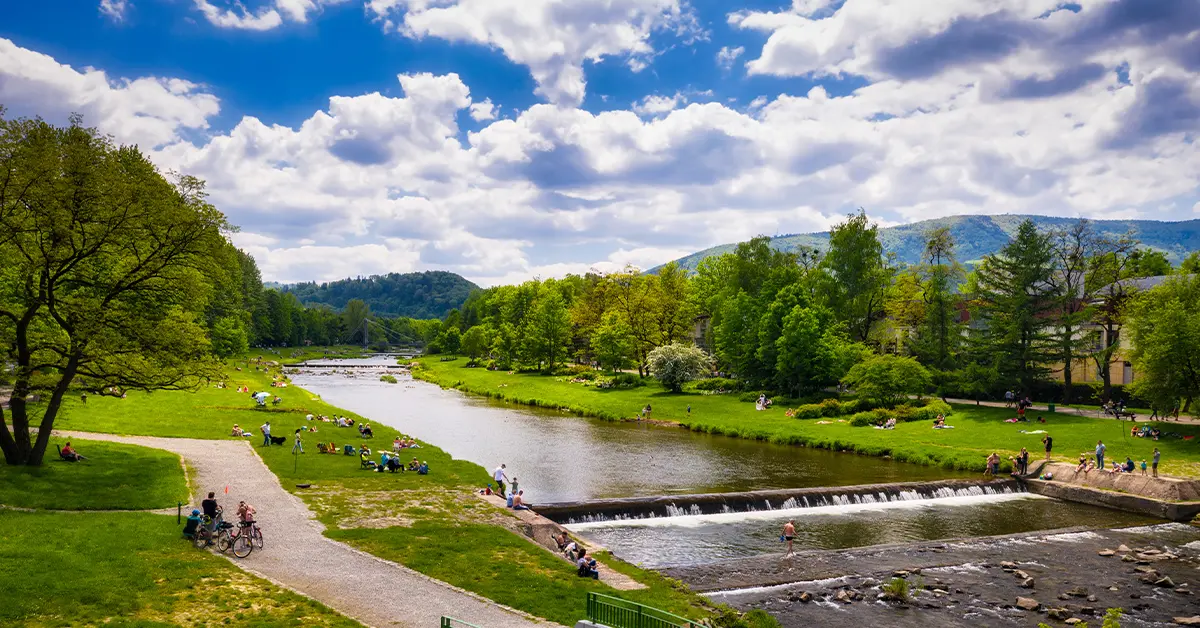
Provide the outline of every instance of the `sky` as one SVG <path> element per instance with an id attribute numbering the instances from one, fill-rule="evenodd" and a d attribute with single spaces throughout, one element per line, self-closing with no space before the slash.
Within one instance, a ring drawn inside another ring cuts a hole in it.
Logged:
<path id="1" fill-rule="evenodd" d="M 210 201 L 241 229 L 230 238 L 257 259 L 265 280 L 289 282 L 436 269 L 454 271 L 482 285 L 656 265 L 709 246 L 766 235 L 823 231 L 860 207 L 883 226 L 957 214 L 1029 213 L 1096 218 L 1200 219 L 1200 0 L 555 0 L 40 0 L 7 3 L 0 27 L 0 102 L 9 117 L 36 116 L 61 124 L 74 112 L 121 143 L 138 145 L 161 168 L 204 178 Z"/>

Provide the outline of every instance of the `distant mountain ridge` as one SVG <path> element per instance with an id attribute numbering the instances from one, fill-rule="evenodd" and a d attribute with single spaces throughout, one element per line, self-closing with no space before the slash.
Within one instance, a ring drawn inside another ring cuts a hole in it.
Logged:
<path id="1" fill-rule="evenodd" d="M 279 290 L 293 293 L 306 307 L 325 305 L 340 311 L 351 299 L 360 299 L 367 303 L 373 313 L 386 316 L 400 316 L 420 319 L 443 318 L 450 310 L 461 307 L 472 290 L 478 289 L 477 285 L 454 273 L 443 271 L 427 271 L 404 274 L 394 273 L 346 279 L 323 283 L 309 282 L 280 285 Z"/>
<path id="2" fill-rule="evenodd" d="M 956 244 L 955 253 L 960 262 L 971 262 L 997 252 L 1007 243 L 1024 219 L 1031 219 L 1042 230 L 1061 229 L 1077 222 L 1078 218 L 1025 215 L 960 215 L 927 220 L 892 227 L 880 228 L 880 237 L 885 253 L 895 253 L 897 261 L 912 264 L 920 263 L 927 231 L 944 226 L 949 228 Z M 1100 234 L 1118 236 L 1129 232 L 1141 242 L 1141 247 L 1162 251 L 1173 264 L 1177 264 L 1193 251 L 1200 250 L 1200 219 L 1175 222 L 1148 220 L 1089 220 Z M 771 247 L 784 251 L 794 251 L 802 247 L 812 247 L 823 251 L 828 247 L 829 231 L 816 233 L 781 235 L 772 238 Z M 729 243 L 703 250 L 676 260 L 685 269 L 693 272 L 703 258 L 734 251 L 737 243 Z"/>

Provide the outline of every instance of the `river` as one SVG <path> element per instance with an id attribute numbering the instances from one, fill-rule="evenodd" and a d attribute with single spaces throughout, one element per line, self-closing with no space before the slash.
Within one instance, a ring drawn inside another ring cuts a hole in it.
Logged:
<path id="1" fill-rule="evenodd" d="M 390 369 L 400 382 L 393 384 L 378 380 L 384 367 L 395 363 L 390 357 L 316 363 L 369 368 L 301 368 L 292 381 L 331 403 L 435 445 L 455 456 L 491 469 L 504 462 L 533 504 L 607 498 L 904 482 L 977 476 L 880 458 L 732 438 L 644 424 L 611 422 L 477 397 L 412 379 L 403 371 Z M 649 566 L 690 565 L 780 551 L 779 530 L 785 520 L 796 519 L 796 549 L 835 549 L 887 543 L 1019 533 L 1078 525 L 1113 526 L 1142 524 L 1150 519 L 1110 510 L 1020 494 L 937 499 L 891 504 L 802 509 L 728 515 L 668 517 L 652 521 L 615 521 L 570 526 L 629 560 Z"/>

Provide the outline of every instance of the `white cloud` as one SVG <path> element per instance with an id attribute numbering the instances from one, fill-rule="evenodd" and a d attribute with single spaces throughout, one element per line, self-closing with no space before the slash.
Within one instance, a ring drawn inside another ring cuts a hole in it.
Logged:
<path id="1" fill-rule="evenodd" d="M 226 28 L 255 31 L 271 30 L 281 25 L 283 21 L 278 11 L 273 8 L 263 8 L 256 12 L 252 12 L 239 2 L 235 2 L 231 7 L 223 9 L 218 7 L 206 0 L 195 0 L 196 8 L 201 11 L 209 23 L 220 28 Z"/>
<path id="2" fill-rule="evenodd" d="M 481 102 L 477 102 L 470 105 L 470 115 L 475 121 L 480 122 L 492 120 L 497 117 L 496 108 L 489 98 Z"/>
<path id="3" fill-rule="evenodd" d="M 497 48 L 511 61 L 528 67 L 538 85 L 537 92 L 551 102 L 569 106 L 583 102 L 586 86 L 582 64 L 587 61 L 597 62 L 609 57 L 624 57 L 633 71 L 641 70 L 654 51 L 649 42 L 651 32 L 670 29 L 687 42 L 697 37 L 695 20 L 682 0 L 367 0 L 367 10 L 383 23 L 385 30 L 397 30 L 410 37 L 435 37 L 451 41 L 475 43 Z"/>
<path id="4" fill-rule="evenodd" d="M 1190 140 L 1200 129 L 1200 84 L 1195 67 L 1136 41 L 1105 54 L 1104 67 L 1128 58 L 1127 76 L 1084 68 L 1066 78 L 1057 66 L 1029 62 L 1038 72 L 1017 73 L 1025 48 L 966 72 L 960 67 L 943 68 L 924 78 L 877 77 L 849 94 L 818 86 L 803 94 L 762 95 L 740 111 L 710 93 L 689 91 L 643 98 L 629 109 L 594 113 L 560 104 L 538 104 L 502 120 L 490 100 L 476 102 L 458 75 L 407 74 L 396 77 L 404 95 L 332 95 L 327 106 L 293 126 L 246 116 L 231 129 L 208 133 L 208 121 L 218 113 L 218 101 L 199 86 L 172 78 L 111 79 L 98 69 L 77 70 L 0 39 L 0 99 L 18 114 L 40 113 L 59 122 L 72 110 L 124 142 L 138 141 L 160 165 L 207 179 L 212 201 L 244 229 L 234 239 L 257 257 L 268 280 L 328 279 L 367 273 L 444 267 L 484 284 L 634 265 L 646 268 L 706 246 L 767 234 L 820 231 L 861 205 L 884 224 L 962 213 L 1046 213 L 1100 217 L 1191 218 L 1200 188 L 1200 147 Z M 458 123 L 464 113 L 479 123 L 464 139 Z M 829 6 L 809 2 L 805 9 L 830 21 Z M 799 13 L 778 17 L 780 21 L 809 19 Z"/>
<path id="5" fill-rule="evenodd" d="M 132 5 L 128 0 L 100 0 L 99 9 L 100 13 L 115 22 L 122 22 L 125 18 L 128 11 Z"/>
<path id="6" fill-rule="evenodd" d="M 737 59 L 745 52 L 745 48 L 741 46 L 733 48 L 726 46 L 720 49 L 716 56 L 716 61 L 718 66 L 725 70 L 730 70 Z"/>

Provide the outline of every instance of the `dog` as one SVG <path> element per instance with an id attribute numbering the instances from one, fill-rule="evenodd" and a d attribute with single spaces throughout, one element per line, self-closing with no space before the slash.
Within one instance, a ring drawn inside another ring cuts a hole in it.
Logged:
<path id="1" fill-rule="evenodd" d="M 287 441 L 287 437 L 283 436 L 275 437 L 277 436 L 271 436 L 270 439 L 272 444 L 277 445 L 283 445 Z"/>

